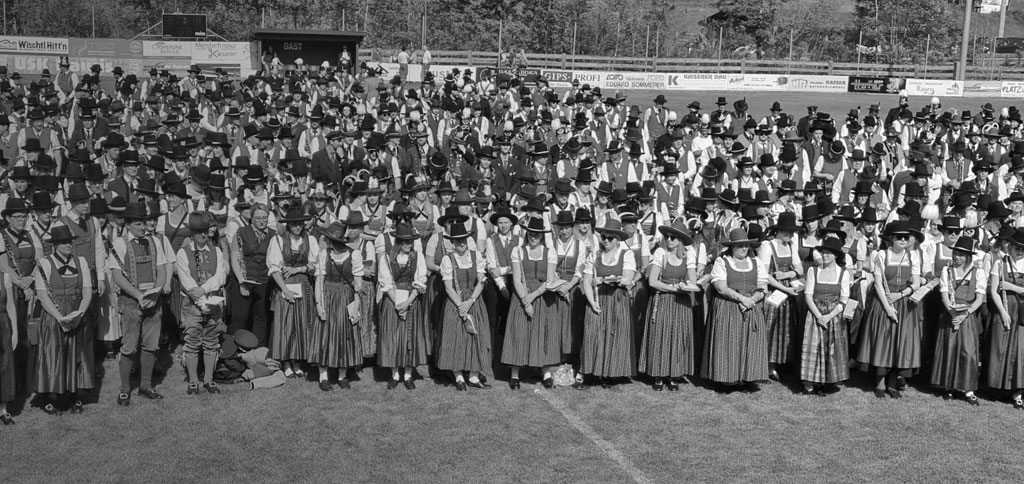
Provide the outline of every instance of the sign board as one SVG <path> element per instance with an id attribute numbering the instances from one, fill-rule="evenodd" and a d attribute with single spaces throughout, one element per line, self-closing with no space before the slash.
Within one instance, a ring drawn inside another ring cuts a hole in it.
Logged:
<path id="1" fill-rule="evenodd" d="M 936 80 L 914 79 L 907 79 L 905 88 L 910 96 L 920 96 L 961 97 L 963 94 L 963 81 Z"/>
<path id="2" fill-rule="evenodd" d="M 192 47 L 191 54 L 191 59 L 197 63 L 207 63 L 211 62 L 232 64 L 247 63 L 251 60 L 252 47 L 250 43 L 246 42 L 195 42 Z"/>
<path id="3" fill-rule="evenodd" d="M 549 86 L 553 87 L 564 88 L 570 87 L 573 77 L 573 72 L 566 70 L 541 70 L 541 75 L 547 79 Z"/>
<path id="4" fill-rule="evenodd" d="M 875 93 L 884 94 L 891 93 L 897 93 L 900 89 L 901 80 L 899 78 L 883 77 L 859 76 L 850 76 L 848 82 L 848 92 Z"/>
<path id="5" fill-rule="evenodd" d="M 669 90 L 723 90 L 727 88 L 729 78 L 729 74 L 693 73 L 671 73 L 666 75 L 666 88 Z"/>
<path id="6" fill-rule="evenodd" d="M 617 90 L 635 89 L 652 90 L 666 90 L 666 75 L 662 73 L 620 72 L 614 72 L 604 74 L 602 89 Z M 581 80 L 581 84 L 585 82 Z"/>
<path id="7" fill-rule="evenodd" d="M 62 55 L 68 55 L 69 49 L 69 40 L 65 38 L 20 37 L 14 36 L 0 36 L 0 52 L 24 54 L 39 54 Z"/>
<path id="8" fill-rule="evenodd" d="M 790 92 L 807 92 L 830 93 L 844 93 L 848 91 L 849 77 L 845 76 L 794 75 L 790 75 L 788 81 L 788 87 Z"/>
<path id="9" fill-rule="evenodd" d="M 784 75 L 767 75 L 745 74 L 729 74 L 726 90 L 746 91 L 784 91 L 788 89 L 788 77 Z"/>
<path id="10" fill-rule="evenodd" d="M 964 97 L 1000 97 L 1003 83 L 999 81 L 964 81 L 963 94 Z"/>
<path id="11" fill-rule="evenodd" d="M 205 38 L 207 35 L 207 16 L 204 14 L 163 14 L 163 38 L 184 37 L 192 37 Z"/>
<path id="12" fill-rule="evenodd" d="M 158 58 L 177 58 L 192 59 L 192 54 L 193 42 L 164 41 L 143 41 L 143 56 L 149 58 L 149 57 Z"/>

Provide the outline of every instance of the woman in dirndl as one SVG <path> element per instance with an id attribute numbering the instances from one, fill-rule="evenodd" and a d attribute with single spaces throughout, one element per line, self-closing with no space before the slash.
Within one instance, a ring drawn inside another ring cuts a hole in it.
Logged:
<path id="1" fill-rule="evenodd" d="M 513 248 L 511 258 L 513 290 L 503 346 L 501 362 L 511 367 L 510 388 L 515 390 L 520 388 L 520 367 L 542 368 L 542 384 L 547 388 L 553 387 L 552 368 L 561 362 L 561 323 L 553 318 L 552 307 L 552 295 L 548 293 L 549 283 L 555 280 L 557 257 L 554 251 L 544 244 L 545 235 L 548 231 L 542 218 L 534 216 L 527 221 L 525 244 Z"/>
<path id="2" fill-rule="evenodd" d="M 811 266 L 806 273 L 805 299 L 808 309 L 803 328 L 803 343 L 801 347 L 800 376 L 803 386 L 802 394 L 823 396 L 838 390 L 835 384 L 849 378 L 848 334 L 844 312 L 849 296 L 852 277 L 846 267 L 842 241 L 836 237 L 828 237 L 816 249 L 822 260 L 821 266 Z"/>
<path id="3" fill-rule="evenodd" d="M 730 388 L 739 388 L 745 392 L 755 392 L 759 390 L 755 383 L 768 380 L 768 332 L 761 305 L 765 295 L 769 276 L 767 267 L 757 258 L 753 256 L 753 251 L 761 242 L 762 231 L 760 226 L 752 224 L 749 229 L 735 228 L 730 231 L 727 240 L 722 242 L 726 249 L 722 256 L 716 259 L 711 274 L 715 293 L 711 301 L 705 336 L 701 373 L 703 378 Z"/>
<path id="4" fill-rule="evenodd" d="M 792 212 L 784 212 L 779 215 L 777 223 L 769 228 L 772 238 L 761 243 L 757 254 L 758 258 L 768 269 L 770 276 L 768 280 L 769 287 L 784 294 L 785 298 L 777 305 L 771 304 L 766 305 L 765 318 L 769 328 L 769 378 L 776 381 L 780 379 L 778 371 L 781 366 L 791 364 L 797 360 L 799 341 L 797 300 L 799 296 L 798 289 L 803 286 L 800 280 L 804 272 L 803 266 L 793 235 L 801 229 L 796 223 L 796 214 Z"/>
<path id="5" fill-rule="evenodd" d="M 435 347 L 439 342 L 439 336 L 441 329 L 441 317 L 443 312 L 446 296 L 443 282 L 440 276 L 440 263 L 453 249 L 451 241 L 445 238 L 445 234 L 450 230 L 453 225 L 463 225 L 469 220 L 468 216 L 461 213 L 459 205 L 452 205 L 446 211 L 445 215 L 439 218 L 438 222 L 442 228 L 429 236 L 424 252 L 424 260 L 428 271 L 427 284 L 428 290 L 421 302 L 425 309 L 431 331 L 431 338 L 432 344 L 430 354 L 434 353 Z M 471 250 L 477 251 L 475 244 L 471 242 Z M 417 225 L 413 222 L 414 230 Z M 476 238 L 471 235 L 470 240 Z"/>
<path id="6" fill-rule="evenodd" d="M 984 343 L 986 382 L 989 387 L 1001 391 L 1010 392 L 1014 408 L 1024 410 L 1024 341 L 1024 266 L 1024 228 L 1015 228 L 1009 237 L 1007 254 L 994 260 L 988 288 L 991 298 L 990 318 Z"/>
<path id="7" fill-rule="evenodd" d="M 977 246 L 976 241 L 968 237 L 959 237 L 951 248 L 952 253 L 951 262 L 941 270 L 939 290 L 942 299 L 944 311 L 940 314 L 936 330 L 935 343 L 929 383 L 943 391 L 943 397 L 948 400 L 953 398 L 952 390 L 962 393 L 966 401 L 973 406 L 979 406 L 979 401 L 974 392 L 978 387 L 980 358 L 979 345 L 981 326 L 977 312 L 986 301 L 988 278 L 984 271 L 974 266 L 973 259 Z"/>
<path id="8" fill-rule="evenodd" d="M 347 375 L 348 369 L 361 367 L 364 358 L 360 330 L 365 324 L 360 313 L 359 287 L 363 277 L 363 267 L 361 254 L 349 246 L 346 239 L 346 226 L 336 221 L 324 230 L 324 245 L 319 254 L 316 271 L 315 294 L 317 317 L 313 320 L 308 362 L 319 367 L 319 388 L 323 391 L 332 391 L 329 371 L 336 370 L 339 388 L 348 389 L 350 385 Z"/>
<path id="9" fill-rule="evenodd" d="M 8 275 L 0 271 L 0 424 L 12 426 L 15 422 L 7 409 L 7 404 L 17 399 L 17 381 L 15 367 L 14 351 L 17 347 L 18 337 L 18 326 L 12 322 L 16 320 L 14 302 L 9 295 L 13 289 Z"/>
<path id="10" fill-rule="evenodd" d="M 436 365 L 438 369 L 453 372 L 457 391 L 467 391 L 467 382 L 464 373 L 468 373 L 468 386 L 482 389 L 491 387 L 480 375 L 488 373 L 492 363 L 490 326 L 487 317 L 487 312 L 481 297 L 484 288 L 486 264 L 480 251 L 469 251 L 470 233 L 463 224 L 452 224 L 445 237 L 452 242 L 453 250 L 442 259 L 440 270 L 447 298 L 441 323 L 442 327 Z"/>
<path id="11" fill-rule="evenodd" d="M 62 225 L 52 229 L 49 241 L 54 247 L 54 253 L 42 259 L 34 275 L 38 300 L 44 310 L 39 327 L 39 347 L 36 364 L 35 392 L 45 398 L 44 413 L 57 416 L 63 412 L 57 408 L 66 400 L 72 413 L 80 413 L 84 410 L 80 391 L 93 389 L 93 372 L 84 368 L 91 368 L 93 361 L 84 361 L 93 354 L 88 347 L 96 343 L 93 339 L 84 340 L 81 336 L 84 328 L 82 320 L 92 300 L 92 279 L 89 268 L 84 258 L 74 256 L 72 244 L 75 237 L 67 226 Z"/>
<path id="12" fill-rule="evenodd" d="M 632 303 L 629 296 L 634 281 L 637 268 L 634 252 L 626 248 L 622 242 L 626 237 L 619 220 L 606 218 L 603 225 L 595 229 L 600 239 L 598 250 L 588 253 L 583 270 L 583 289 L 590 308 L 585 317 L 583 341 L 580 352 L 580 372 L 598 378 L 602 388 L 607 388 L 620 379 L 633 377 L 636 372 L 636 348 L 632 320 Z"/>
<path id="13" fill-rule="evenodd" d="M 270 355 L 281 363 L 287 378 L 300 378 L 306 376 L 300 364 L 308 359 L 312 342 L 312 332 L 314 299 L 311 275 L 315 273 L 320 250 L 318 243 L 305 229 L 305 222 L 311 218 L 297 208 L 289 210 L 279 222 L 286 225 L 286 232 L 277 234 L 272 238 L 268 248 L 267 259 L 268 272 L 278 286 L 271 305 L 274 317 L 270 340 Z"/>
<path id="14" fill-rule="evenodd" d="M 585 303 L 579 284 L 582 278 L 579 268 L 585 259 L 588 250 L 586 244 L 574 237 L 575 221 L 573 212 L 566 210 L 559 212 L 551 222 L 555 235 L 552 248 L 557 258 L 555 273 L 557 287 L 553 286 L 550 309 L 553 320 L 561 323 L 561 346 L 562 362 L 571 364 L 577 361 L 582 338 Z M 583 374 L 576 371 L 573 387 L 582 386 Z"/>
<path id="15" fill-rule="evenodd" d="M 653 293 L 644 319 L 646 323 L 641 345 L 639 371 L 654 378 L 653 389 L 660 392 L 666 385 L 669 391 L 679 391 L 679 383 L 696 373 L 697 349 L 694 306 L 695 299 L 700 297 L 699 288 L 695 283 L 697 279 L 697 256 L 685 219 L 679 218 L 670 225 L 657 227 L 662 236 L 664 246 L 657 248 L 653 255 L 648 280 Z"/>
<path id="16" fill-rule="evenodd" d="M 162 234 L 170 244 L 170 250 L 168 259 L 173 261 L 173 256 L 190 237 L 191 233 L 187 226 L 188 212 L 186 201 L 192 198 L 187 192 L 185 184 L 179 181 L 168 184 L 163 187 L 167 211 L 162 215 L 158 210 L 154 213 L 156 217 L 155 230 Z M 164 333 L 173 320 L 173 325 L 177 326 L 183 304 L 183 291 L 176 275 L 169 279 L 170 291 L 170 296 L 163 299 L 170 309 L 163 312 L 163 319 Z M 169 266 L 173 272 L 174 265 L 172 262 Z"/>
<path id="17" fill-rule="evenodd" d="M 408 222 L 400 222 L 395 225 L 394 237 L 395 243 L 392 250 L 382 255 L 378 262 L 378 298 L 382 298 L 378 316 L 378 346 L 377 357 L 379 366 L 392 369 L 392 377 L 387 386 L 389 390 L 396 388 L 400 382 L 401 372 L 404 368 L 404 386 L 410 390 L 416 389 L 413 380 L 413 367 L 427 364 L 431 341 L 428 321 L 422 305 L 417 300 L 426 290 L 427 272 L 424 256 L 413 243 L 421 237 Z"/>
<path id="18" fill-rule="evenodd" d="M 894 399 L 903 397 L 899 388 L 898 377 L 910 377 L 920 367 L 922 339 L 920 313 L 908 297 L 921 286 L 921 262 L 908 249 L 912 237 L 919 242 L 923 240 L 923 234 L 904 221 L 894 221 L 887 225 L 883 235 L 889 247 L 877 252 L 872 263 L 874 276 L 873 296 L 869 296 L 859 337 L 856 361 L 872 369 L 875 379 L 874 395 L 878 398 L 883 398 L 887 395 Z"/>

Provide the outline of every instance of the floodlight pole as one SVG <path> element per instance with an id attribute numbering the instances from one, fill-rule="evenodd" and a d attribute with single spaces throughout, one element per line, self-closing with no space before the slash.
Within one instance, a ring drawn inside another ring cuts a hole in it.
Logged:
<path id="1" fill-rule="evenodd" d="M 965 7 L 964 20 L 962 31 L 962 35 L 960 53 L 959 71 L 957 75 L 958 80 L 966 80 L 966 71 L 967 53 L 969 45 L 969 36 L 971 15 L 973 4 L 973 0 L 964 0 Z"/>

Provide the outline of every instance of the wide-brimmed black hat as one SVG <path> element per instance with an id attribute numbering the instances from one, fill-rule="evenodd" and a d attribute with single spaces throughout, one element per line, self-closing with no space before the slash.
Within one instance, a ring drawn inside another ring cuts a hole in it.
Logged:
<path id="1" fill-rule="evenodd" d="M 347 229 L 345 224 L 335 221 L 322 231 L 323 236 L 329 240 L 339 243 L 346 243 L 345 236 Z"/>
<path id="2" fill-rule="evenodd" d="M 684 218 L 678 218 L 670 225 L 662 225 L 658 227 L 659 232 L 664 236 L 673 236 L 677 238 L 685 245 L 689 245 L 693 243 L 693 240 L 689 229 Z"/>
<path id="3" fill-rule="evenodd" d="M 500 210 L 491 214 L 489 218 L 490 223 L 495 226 L 497 225 L 497 221 L 501 218 L 508 218 L 514 226 L 518 221 L 518 217 L 514 214 L 506 210 Z"/>
<path id="4" fill-rule="evenodd" d="M 71 231 L 67 225 L 57 225 L 51 229 L 49 238 L 46 240 L 50 243 L 55 245 L 60 244 L 69 243 L 78 238 Z"/>
<path id="5" fill-rule="evenodd" d="M 396 240 L 403 241 L 411 241 L 419 239 L 420 235 L 416 233 L 416 231 L 410 223 L 400 222 L 395 225 L 395 229 L 391 234 Z"/>
<path id="6" fill-rule="evenodd" d="M 797 223 L 796 213 L 787 211 L 780 214 L 779 215 L 776 223 L 768 228 L 768 232 L 797 232 L 801 230 L 801 228 Z"/>
<path id="7" fill-rule="evenodd" d="M 616 219 L 608 217 L 602 226 L 599 226 L 594 229 L 597 233 L 604 235 L 608 235 L 616 237 L 620 240 L 624 240 L 628 237 L 626 233 L 622 228 L 622 223 Z"/>
<path id="8" fill-rule="evenodd" d="M 920 244 L 924 239 L 923 233 L 913 228 L 913 227 L 909 222 L 896 220 L 886 225 L 882 235 L 885 237 L 892 237 L 898 235 L 908 235 L 914 237 Z"/>
<path id="9" fill-rule="evenodd" d="M 299 223 L 307 221 L 313 217 L 311 215 L 307 214 L 299 208 L 294 208 L 289 210 L 288 211 L 284 218 L 278 219 L 279 222 L 286 223 Z"/>

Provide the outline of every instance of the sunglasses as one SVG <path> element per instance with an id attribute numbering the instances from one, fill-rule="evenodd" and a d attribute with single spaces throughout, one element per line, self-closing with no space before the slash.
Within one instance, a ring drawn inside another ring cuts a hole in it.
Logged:
<path id="1" fill-rule="evenodd" d="M 611 241 L 615 240 L 615 241 L 619 240 L 615 236 L 601 235 L 600 237 L 602 241 Z"/>
<path id="2" fill-rule="evenodd" d="M 670 241 L 674 241 L 679 240 L 679 237 L 672 235 L 667 235 L 666 238 L 666 240 Z"/>
<path id="3" fill-rule="evenodd" d="M 906 241 L 910 239 L 910 236 L 905 234 L 899 234 L 901 235 L 896 235 L 894 236 L 894 240 L 899 240 Z"/>

